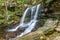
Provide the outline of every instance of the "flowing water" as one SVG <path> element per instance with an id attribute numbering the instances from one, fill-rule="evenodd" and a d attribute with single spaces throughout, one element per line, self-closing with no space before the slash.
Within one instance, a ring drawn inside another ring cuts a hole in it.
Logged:
<path id="1" fill-rule="evenodd" d="M 38 21 L 37 19 L 38 15 L 39 10 L 40 12 L 41 5 L 39 4 L 36 6 L 30 7 L 26 9 L 23 15 L 19 25 L 12 29 L 6 30 L 9 32 L 13 32 L 17 30 L 18 28 L 27 27 L 24 31 L 25 32 L 23 32 L 19 35 L 16 37 L 20 37 L 26 34 L 31 32 L 35 26 Z"/>

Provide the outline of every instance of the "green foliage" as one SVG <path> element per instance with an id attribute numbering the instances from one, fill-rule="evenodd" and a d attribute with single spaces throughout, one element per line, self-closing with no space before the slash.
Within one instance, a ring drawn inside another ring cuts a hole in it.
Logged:
<path id="1" fill-rule="evenodd" d="M 3 21 L 2 18 L 1 20 L 0 18 L 0 25 Z"/>
<path id="2" fill-rule="evenodd" d="M 50 2 L 54 0 L 46 0 L 46 3 L 49 3 Z"/>
<path id="3" fill-rule="evenodd" d="M 3 21 L 3 19 L 1 13 L 0 16 L 0 25 Z"/>
<path id="4" fill-rule="evenodd" d="M 22 5 L 28 0 L 17 0 L 17 5 L 21 6 Z"/>
<path id="5" fill-rule="evenodd" d="M 7 16 L 6 14 L 7 20 L 7 21 L 15 14 L 12 12 L 7 10 L 7 14 L 6 12 Z"/>
<path id="6" fill-rule="evenodd" d="M 2 5 L 3 1 L 1 0 L 0 1 L 0 7 Z"/>
<path id="7" fill-rule="evenodd" d="M 7 9 L 7 5 L 6 7 L 3 7 L 6 9 L 4 13 L 3 14 L 5 15 L 2 15 L 0 14 L 0 22 L 1 24 L 3 21 L 4 20 L 7 22 L 15 15 L 14 12 L 17 14 L 21 15 L 24 10 L 24 7 L 22 6 L 25 2 L 29 2 L 30 2 L 30 1 L 31 0 L 29 0 L 29 1 L 28 0 L 10 0 L 13 1 L 18 4 L 16 4 L 17 6 L 15 9 L 18 9 L 17 10 L 13 12 L 12 12 Z M 4 1 L 5 1 L 5 4 L 8 0 L 7 1 L 5 0 L 1 0 L 0 1 L 0 7 L 1 5 L 1 8 L 4 3 Z M 22 13 L 20 14 L 16 12 L 18 10 L 19 12 L 19 9 L 16 8 L 19 6 L 20 7 L 21 5 L 22 8 L 20 12 Z M 50 2 L 52 0 L 46 0 L 46 3 Z M 5 19 L 3 19 L 2 20 L 2 16 L 5 16 Z M 35 1 L 36 1 L 36 0 L 32 0 L 31 1 Z M 40 0 L 37 0 L 38 1 Z M 4 10 L 5 9 L 3 9 L 3 10 Z M 0 12 L 1 13 L 3 12 Z"/>
<path id="8" fill-rule="evenodd" d="M 4 5 L 4 1 L 2 0 L 0 0 L 0 6 Z"/>

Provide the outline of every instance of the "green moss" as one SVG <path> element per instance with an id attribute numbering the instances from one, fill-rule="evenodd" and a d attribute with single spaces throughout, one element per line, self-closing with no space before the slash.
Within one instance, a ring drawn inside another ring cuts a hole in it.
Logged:
<path id="1" fill-rule="evenodd" d="M 54 0 L 46 0 L 46 3 L 49 3 L 50 2 Z"/>

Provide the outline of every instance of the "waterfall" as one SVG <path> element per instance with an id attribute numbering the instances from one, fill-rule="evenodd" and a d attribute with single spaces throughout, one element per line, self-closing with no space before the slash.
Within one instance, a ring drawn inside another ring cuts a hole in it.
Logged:
<path id="1" fill-rule="evenodd" d="M 22 27 L 26 27 L 27 26 L 24 22 L 25 17 L 27 14 L 28 12 L 29 14 L 30 8 L 27 8 L 23 15 L 20 23 L 16 28 L 8 30 L 6 31 L 11 32 L 15 31 L 20 27 L 21 28 Z"/>
<path id="2" fill-rule="evenodd" d="M 13 29 L 6 30 L 9 32 L 13 32 L 17 30 L 18 28 L 27 27 L 24 31 L 25 32 L 23 32 L 19 35 L 16 37 L 20 37 L 26 34 L 31 32 L 35 26 L 38 20 L 37 19 L 38 13 L 40 8 L 41 8 L 40 4 L 39 4 L 36 6 L 30 7 L 26 9 L 22 17 L 21 21 L 19 25 Z M 24 21 L 26 17 L 26 14 L 27 16 L 30 12 L 31 16 L 29 20 L 31 20 L 26 23 Z"/>

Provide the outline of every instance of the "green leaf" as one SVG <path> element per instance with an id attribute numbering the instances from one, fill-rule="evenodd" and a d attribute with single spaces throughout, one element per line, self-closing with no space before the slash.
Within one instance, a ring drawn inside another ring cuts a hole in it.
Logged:
<path id="1" fill-rule="evenodd" d="M 3 21 L 3 19 L 0 19 L 0 25 Z"/>

